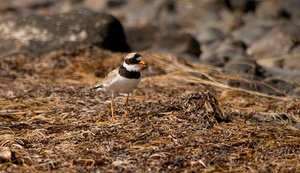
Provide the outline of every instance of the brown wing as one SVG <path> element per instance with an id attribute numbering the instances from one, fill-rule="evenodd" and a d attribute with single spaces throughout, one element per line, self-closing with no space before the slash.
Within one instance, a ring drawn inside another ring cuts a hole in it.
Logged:
<path id="1" fill-rule="evenodd" d="M 118 74 L 119 68 L 117 68 L 115 69 L 108 74 L 107 73 L 107 77 L 106 75 L 103 81 L 102 80 L 102 85 L 109 85 L 113 78 L 115 78 Z"/>

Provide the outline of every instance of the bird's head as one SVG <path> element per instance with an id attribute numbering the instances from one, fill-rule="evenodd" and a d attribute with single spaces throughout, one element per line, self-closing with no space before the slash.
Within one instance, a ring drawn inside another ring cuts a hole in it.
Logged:
<path id="1" fill-rule="evenodd" d="M 124 59 L 124 61 L 123 66 L 129 71 L 140 71 L 142 67 L 143 68 L 147 66 L 146 65 L 144 61 L 142 60 L 142 56 L 140 54 L 136 53 L 131 53 L 127 55 Z"/>

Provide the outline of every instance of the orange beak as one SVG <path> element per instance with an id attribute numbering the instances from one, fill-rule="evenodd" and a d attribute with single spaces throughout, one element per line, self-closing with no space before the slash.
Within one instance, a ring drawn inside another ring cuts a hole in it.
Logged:
<path id="1" fill-rule="evenodd" d="M 144 61 L 140 61 L 139 64 L 140 66 L 145 68 L 146 67 L 146 63 Z"/>

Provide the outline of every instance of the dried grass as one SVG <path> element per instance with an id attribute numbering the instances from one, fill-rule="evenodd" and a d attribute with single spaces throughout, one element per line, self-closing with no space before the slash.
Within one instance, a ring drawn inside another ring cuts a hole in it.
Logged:
<path id="1" fill-rule="evenodd" d="M 299 131 L 300 125 L 300 102 L 297 98 L 273 96 L 251 91 L 230 87 L 226 84 L 228 79 L 241 79 L 243 77 L 222 75 L 221 69 L 183 61 L 171 55 L 148 52 L 141 52 L 148 64 L 148 69 L 143 71 L 144 78 L 139 86 L 130 99 L 130 117 L 126 119 L 121 118 L 124 108 L 125 97 L 120 96 L 116 100 L 117 107 L 116 112 L 119 122 L 113 124 L 106 122 L 110 119 L 109 94 L 101 93 L 96 93 L 91 89 L 92 85 L 100 81 L 105 74 L 122 62 L 123 54 L 112 53 L 94 48 L 81 48 L 79 49 L 53 53 L 40 57 L 30 57 L 26 54 L 19 54 L 1 58 L 0 111 L 0 170 L 10 172 L 138 172 L 300 172 L 300 135 Z"/>

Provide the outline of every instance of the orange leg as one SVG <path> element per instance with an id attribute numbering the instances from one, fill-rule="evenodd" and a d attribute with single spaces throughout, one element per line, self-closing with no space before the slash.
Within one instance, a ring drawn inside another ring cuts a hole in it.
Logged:
<path id="1" fill-rule="evenodd" d="M 116 121 L 116 119 L 114 117 L 114 109 L 115 105 L 114 98 L 112 98 L 111 101 L 111 111 L 112 117 L 112 121 Z"/>
<path id="2" fill-rule="evenodd" d="M 128 105 L 129 93 L 127 94 L 126 105 L 126 111 L 124 115 L 121 117 L 126 118 L 127 118 L 129 114 Z"/>

